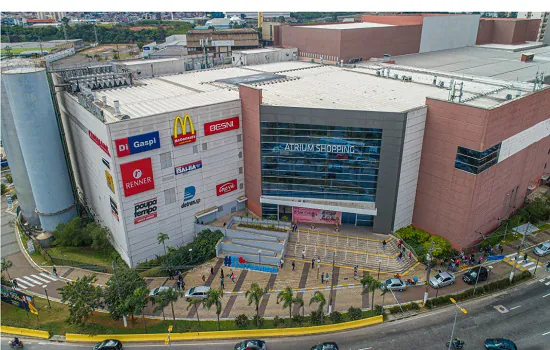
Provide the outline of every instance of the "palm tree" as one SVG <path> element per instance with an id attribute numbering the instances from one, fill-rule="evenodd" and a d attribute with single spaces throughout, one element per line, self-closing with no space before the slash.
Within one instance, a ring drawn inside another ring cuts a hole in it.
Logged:
<path id="1" fill-rule="evenodd" d="M 10 281 L 12 280 L 8 270 L 10 268 L 14 265 L 13 264 L 11 261 L 4 258 L 2 258 L 1 263 L 1 270 L 2 272 L 6 271 L 7 274 Z"/>
<path id="2" fill-rule="evenodd" d="M 365 294 L 368 292 L 372 293 L 371 310 L 375 309 L 374 308 L 374 292 L 379 289 L 383 286 L 383 283 L 369 275 L 365 275 L 360 281 L 363 288 L 361 294 Z"/>
<path id="3" fill-rule="evenodd" d="M 324 294 L 319 291 L 316 291 L 310 301 L 309 306 L 313 303 L 318 303 L 318 306 L 317 311 L 320 315 L 321 319 L 321 323 L 323 323 L 324 313 L 324 307 L 326 304 L 326 299 L 324 295 Z"/>
<path id="4" fill-rule="evenodd" d="M 298 304 L 298 307 L 301 308 L 302 308 L 302 316 L 306 317 L 305 316 L 304 299 L 300 297 L 297 297 L 294 299 L 296 304 Z M 299 315 L 299 310 L 298 313 Z"/>
<path id="5" fill-rule="evenodd" d="M 257 327 L 259 327 L 259 306 L 260 302 L 265 294 L 267 293 L 267 288 L 261 288 L 257 283 L 253 283 L 250 288 L 250 289 L 246 291 L 245 296 L 248 300 L 248 305 L 255 304 L 256 314 L 256 319 Z"/>
<path id="6" fill-rule="evenodd" d="M 164 246 L 165 256 L 166 258 L 167 256 L 167 252 L 166 248 L 165 241 L 171 239 L 168 237 L 170 236 L 164 233 L 160 232 L 159 233 L 157 236 L 157 240 L 159 245 L 161 244 Z"/>
<path id="7" fill-rule="evenodd" d="M 166 300 L 159 296 L 152 296 L 151 299 L 152 305 L 156 305 L 156 306 L 153 311 L 153 313 L 155 313 L 159 311 L 162 311 L 163 319 L 164 322 L 165 320 L 165 315 L 164 310 L 167 305 L 168 307 L 169 302 L 166 301 Z"/>
<path id="8" fill-rule="evenodd" d="M 208 310 L 214 305 L 216 306 L 216 311 L 218 323 L 218 330 L 221 331 L 220 319 L 220 315 L 222 311 L 222 305 L 221 300 L 224 294 L 222 288 L 218 289 L 210 289 L 207 293 L 202 306 Z"/>
<path id="9" fill-rule="evenodd" d="M 126 299 L 128 303 L 134 303 L 134 308 L 137 312 L 141 311 L 143 321 L 146 333 L 148 333 L 146 319 L 144 316 L 144 310 L 147 305 L 149 298 L 149 289 L 146 287 L 142 287 L 135 290 L 131 298 Z"/>
<path id="10" fill-rule="evenodd" d="M 173 316 L 173 321 L 175 326 L 175 317 L 174 304 L 178 299 L 178 294 L 173 288 L 169 288 L 169 289 L 159 292 L 159 297 L 165 300 L 166 306 L 169 302 L 171 305 L 172 312 Z"/>
<path id="11" fill-rule="evenodd" d="M 283 301 L 282 306 L 283 309 L 288 308 L 289 310 L 289 314 L 290 324 L 292 327 L 292 305 L 299 301 L 294 296 L 292 288 L 288 287 L 287 287 L 281 291 L 277 296 L 277 302 Z"/>
<path id="12" fill-rule="evenodd" d="M 196 313 L 198 322 L 198 327 L 200 332 L 200 321 L 198 311 L 198 305 L 202 303 L 202 301 L 198 299 L 190 299 L 187 308 L 188 311 L 190 307 L 194 306 L 195 308 Z"/>

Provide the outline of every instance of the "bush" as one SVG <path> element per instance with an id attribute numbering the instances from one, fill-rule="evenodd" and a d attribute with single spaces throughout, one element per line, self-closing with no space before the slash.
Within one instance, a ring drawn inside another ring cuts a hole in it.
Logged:
<path id="1" fill-rule="evenodd" d="M 235 322 L 238 328 L 247 328 L 249 324 L 249 318 L 244 314 L 240 314 L 242 315 L 238 315 L 235 319 Z"/>
<path id="2" fill-rule="evenodd" d="M 336 311 L 333 311 L 329 316 L 330 321 L 333 323 L 339 323 L 343 321 L 343 316 L 340 312 Z"/>
<path id="3" fill-rule="evenodd" d="M 269 226 L 267 226 L 260 224 L 244 223 L 240 222 L 242 223 L 239 223 L 239 226 L 247 228 L 250 228 L 260 230 L 274 231 L 281 232 L 286 232 L 287 230 L 283 228 L 275 227 L 274 223 Z"/>
<path id="4" fill-rule="evenodd" d="M 303 325 L 304 321 L 305 321 L 305 317 L 301 315 L 297 314 L 299 315 L 294 315 L 292 318 L 293 324 L 296 325 L 300 326 Z"/>
<path id="5" fill-rule="evenodd" d="M 170 266 L 193 265 L 199 265 L 204 263 L 215 257 L 216 255 L 215 247 L 218 241 L 223 237 L 223 233 L 219 230 L 213 231 L 209 229 L 201 230 L 192 242 L 186 245 L 171 250 L 168 254 L 168 261 Z M 165 261 L 167 259 L 161 259 L 164 268 L 167 268 Z M 188 251 L 192 248 L 192 252 Z"/>
<path id="6" fill-rule="evenodd" d="M 311 325 L 320 325 L 322 324 L 321 319 L 321 313 L 317 311 L 312 311 L 310 317 L 310 321 Z"/>
<path id="7" fill-rule="evenodd" d="M 361 309 L 359 308 L 350 307 L 348 310 L 348 315 L 350 320 L 358 320 L 362 318 L 363 314 Z"/>
<path id="8" fill-rule="evenodd" d="M 273 323 L 274 327 L 279 327 L 283 325 L 284 325 L 284 319 L 280 318 L 279 316 L 275 316 L 273 320 Z"/>
<path id="9" fill-rule="evenodd" d="M 403 310 L 405 312 L 412 310 L 418 310 L 421 308 L 420 307 L 417 303 L 413 302 L 409 303 L 403 304 L 401 304 L 401 308 L 399 305 L 389 308 L 389 312 L 392 314 L 399 313 Z"/>
<path id="10" fill-rule="evenodd" d="M 264 323 L 264 318 L 257 315 L 256 314 L 253 318 L 253 323 L 254 325 L 258 325 L 258 329 L 259 328 L 263 327 Z"/>
<path id="11" fill-rule="evenodd" d="M 7 186 L 3 183 L 1 183 L 1 194 L 3 195 L 5 194 L 7 190 Z"/>
<path id="12" fill-rule="evenodd" d="M 375 305 L 374 311 L 375 309 L 376 314 L 381 315 L 383 314 L 384 310 L 384 308 L 380 305 Z"/>

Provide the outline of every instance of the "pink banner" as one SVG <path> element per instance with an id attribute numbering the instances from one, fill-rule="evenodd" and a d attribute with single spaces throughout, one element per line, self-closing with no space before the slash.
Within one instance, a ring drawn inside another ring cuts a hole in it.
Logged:
<path id="1" fill-rule="evenodd" d="M 341 224 L 342 212 L 326 210 L 305 208 L 299 207 L 292 207 L 292 220 L 303 223 L 331 224 Z"/>

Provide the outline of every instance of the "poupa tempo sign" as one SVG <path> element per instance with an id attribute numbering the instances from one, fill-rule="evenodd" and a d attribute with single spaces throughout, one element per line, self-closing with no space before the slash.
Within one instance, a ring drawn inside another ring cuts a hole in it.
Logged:
<path id="1" fill-rule="evenodd" d="M 157 197 L 140 202 L 136 203 L 134 207 L 134 225 L 157 217 Z"/>
<path id="2" fill-rule="evenodd" d="M 331 153 L 357 153 L 354 145 L 342 145 L 320 144 L 296 143 L 286 143 L 284 150 L 286 151 L 301 152 L 308 152 Z"/>

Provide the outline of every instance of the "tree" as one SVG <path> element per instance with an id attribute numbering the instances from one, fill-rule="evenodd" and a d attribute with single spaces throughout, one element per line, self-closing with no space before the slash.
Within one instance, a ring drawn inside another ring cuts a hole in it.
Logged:
<path id="1" fill-rule="evenodd" d="M 5 176 L 6 179 L 9 184 L 12 184 L 13 183 L 13 179 L 11 174 L 10 173 L 6 173 Z"/>
<path id="2" fill-rule="evenodd" d="M 285 21 L 285 17 L 283 16 L 279 16 L 278 20 L 280 21 L 278 22 L 284 23 Z"/>
<path id="3" fill-rule="evenodd" d="M 138 43 L 137 41 L 137 46 L 140 51 L 141 51 L 143 47 L 145 44 L 144 42 L 139 41 Z"/>
<path id="4" fill-rule="evenodd" d="M 212 288 L 207 292 L 206 297 L 203 302 L 203 307 L 207 309 L 208 310 L 210 310 L 212 306 L 216 305 L 216 312 L 218 324 L 218 330 L 221 331 L 220 316 L 220 315 L 222 311 L 222 305 L 221 300 L 223 297 L 224 293 L 222 289 L 212 289 Z"/>
<path id="5" fill-rule="evenodd" d="M 132 316 L 132 320 L 134 320 L 134 316 L 141 313 L 143 322 L 144 322 L 145 332 L 148 333 L 147 325 L 146 320 L 144 316 L 144 310 L 148 303 L 149 299 L 149 289 L 146 287 L 140 287 L 133 292 L 133 294 L 129 295 L 125 300 L 125 308 L 128 312 L 128 314 Z"/>
<path id="6" fill-rule="evenodd" d="M 159 292 L 158 296 L 163 299 L 165 300 L 166 304 L 170 304 L 171 306 L 173 318 L 174 326 L 175 324 L 175 317 L 174 304 L 178 299 L 178 295 L 176 291 L 172 288 L 169 288 L 169 289 Z"/>
<path id="7" fill-rule="evenodd" d="M 144 279 L 138 274 L 136 270 L 128 268 L 125 264 L 121 264 L 117 267 L 116 274 L 120 291 L 120 297 L 119 299 L 117 284 L 113 274 L 106 283 L 104 293 L 104 297 L 106 305 L 112 319 L 119 320 L 123 314 L 130 314 L 130 310 L 126 309 L 125 301 L 129 296 L 133 294 L 135 290 L 146 286 Z"/>
<path id="8" fill-rule="evenodd" d="M 309 306 L 313 303 L 318 303 L 317 311 L 320 315 L 321 319 L 321 323 L 323 323 L 324 313 L 324 307 L 326 304 L 326 299 L 323 293 L 319 291 L 316 291 L 310 301 Z"/>
<path id="9" fill-rule="evenodd" d="M 288 308 L 289 310 L 289 314 L 290 324 L 292 327 L 292 305 L 297 302 L 298 302 L 298 298 L 295 298 L 293 292 L 292 288 L 288 287 L 287 287 L 281 291 L 277 296 L 277 302 L 281 302 L 282 300 L 282 307 L 283 309 Z"/>
<path id="10" fill-rule="evenodd" d="M 166 248 L 165 241 L 170 239 L 168 235 L 164 233 L 160 232 L 159 233 L 157 237 L 157 239 L 159 246 L 161 243 L 164 247 L 165 255 L 165 259 L 167 259 L 167 252 Z"/>
<path id="11" fill-rule="evenodd" d="M 190 299 L 187 308 L 188 311 L 190 309 L 188 308 L 194 307 L 196 312 L 198 324 L 198 328 L 200 332 L 200 320 L 198 310 L 198 305 L 202 303 L 202 301 L 198 299 Z"/>
<path id="12" fill-rule="evenodd" d="M 4 195 L 7 191 L 7 186 L 3 183 L 1 183 L 1 194 Z"/>
<path id="13" fill-rule="evenodd" d="M 305 316 L 305 312 L 304 303 L 305 305 L 303 298 L 299 297 L 296 297 L 294 300 L 295 304 L 298 304 L 299 309 L 301 308 L 302 308 L 302 316 L 306 317 Z M 299 312 L 299 310 L 298 309 L 298 314 Z"/>
<path id="14" fill-rule="evenodd" d="M 166 300 L 162 298 L 157 295 L 158 296 L 155 296 L 151 297 L 152 305 L 156 305 L 153 311 L 153 313 L 155 313 L 159 311 L 162 311 L 163 318 L 164 322 L 166 320 L 165 317 L 164 309 L 168 306 L 169 302 Z"/>
<path id="15" fill-rule="evenodd" d="M 12 280 L 10 275 L 8 269 L 12 267 L 13 265 L 12 261 L 5 259 L 7 258 L 2 258 L 1 263 L 1 272 L 7 271 L 6 272 L 10 281 Z"/>
<path id="16" fill-rule="evenodd" d="M 369 275 L 365 275 L 360 281 L 363 288 L 361 294 L 365 294 L 369 292 L 372 294 L 371 309 L 372 310 L 374 310 L 374 292 L 379 289 L 383 286 L 383 283 L 377 280 L 371 276 Z"/>
<path id="17" fill-rule="evenodd" d="M 262 288 L 256 283 L 252 283 L 251 287 L 245 292 L 245 296 L 248 300 L 248 304 L 249 306 L 253 303 L 254 303 L 256 312 L 256 324 L 258 328 L 259 326 L 259 306 L 261 301 L 263 297 L 267 292 L 267 288 Z"/>
<path id="18" fill-rule="evenodd" d="M 102 299 L 102 289 L 98 286 L 93 286 L 97 279 L 94 273 L 92 275 L 79 278 L 75 282 L 70 282 L 63 287 L 58 289 L 62 298 L 60 299 L 64 303 L 68 303 L 69 307 L 69 323 L 80 325 L 86 324 L 85 323 L 91 313 L 102 306 L 101 297 Z"/>

